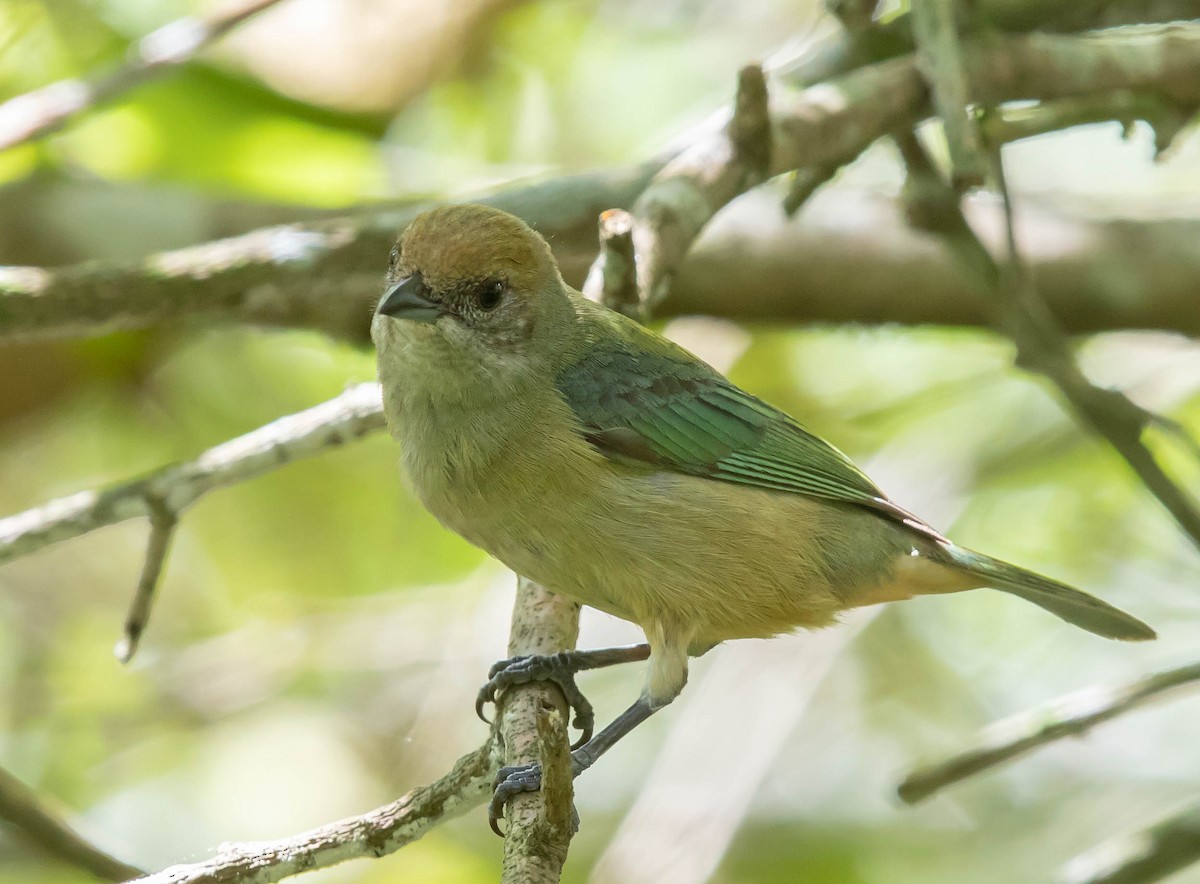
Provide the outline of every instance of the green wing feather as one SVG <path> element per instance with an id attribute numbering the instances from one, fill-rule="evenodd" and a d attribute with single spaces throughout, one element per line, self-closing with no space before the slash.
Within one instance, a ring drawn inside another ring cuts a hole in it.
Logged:
<path id="1" fill-rule="evenodd" d="M 641 462 L 662 469 L 734 483 L 870 507 L 940 541 L 943 537 L 916 517 L 894 504 L 841 451 L 809 432 L 788 415 L 733 385 L 715 370 L 681 348 L 622 317 L 593 315 L 592 320 L 609 326 L 589 336 L 581 358 L 558 374 L 556 386 L 580 422 L 585 437 L 604 454 L 617 460 Z"/>

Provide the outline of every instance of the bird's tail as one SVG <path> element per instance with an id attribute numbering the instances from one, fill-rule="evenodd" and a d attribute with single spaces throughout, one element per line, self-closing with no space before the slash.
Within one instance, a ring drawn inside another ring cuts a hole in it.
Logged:
<path id="1" fill-rule="evenodd" d="M 983 585 L 1020 597 L 1056 615 L 1065 621 L 1102 637 L 1130 641 L 1156 639 L 1156 632 L 1139 619 L 1080 590 L 1000 560 L 951 544 L 942 544 L 939 551 L 955 566 L 981 579 Z"/>

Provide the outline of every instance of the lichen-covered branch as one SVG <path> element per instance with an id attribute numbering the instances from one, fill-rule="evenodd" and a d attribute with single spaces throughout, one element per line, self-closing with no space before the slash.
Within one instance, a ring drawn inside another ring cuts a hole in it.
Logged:
<path id="1" fill-rule="evenodd" d="M 201 51 L 247 19 L 276 4 L 280 0 L 241 0 L 205 18 L 185 17 L 174 21 L 140 39 L 131 49 L 129 61 L 118 69 L 90 81 L 78 80 L 61 81 L 13 98 L 0 105 L 0 151 L 46 135 L 62 127 L 73 117 L 112 100 L 165 71 L 189 61 Z"/>
<path id="2" fill-rule="evenodd" d="M 215 857 L 199 863 L 173 866 L 138 880 L 143 884 L 268 884 L 300 873 L 323 868 L 352 859 L 383 857 L 424 836 L 431 828 L 483 804 L 490 795 L 500 756 L 494 740 L 490 739 L 483 746 L 459 759 L 448 774 L 431 784 L 417 788 L 393 802 L 359 816 L 348 818 L 276 841 L 222 844 Z"/>
<path id="3" fill-rule="evenodd" d="M 515 795 L 507 802 L 504 856 L 501 879 L 504 884 L 558 884 L 573 831 L 573 793 L 567 732 L 568 711 L 560 688 L 544 681 L 506 689 L 500 700 L 499 727 L 506 765 L 543 763 L 542 791 Z M 580 606 L 521 576 L 518 583 L 508 649 L 509 656 L 549 654 L 576 647 Z M 568 775 L 561 775 L 564 758 Z"/>
<path id="4" fill-rule="evenodd" d="M 143 874 L 140 870 L 109 855 L 84 839 L 44 804 L 32 790 L 6 770 L 0 769 L 0 822 L 16 835 L 16 840 L 27 843 L 55 860 L 77 867 L 103 880 L 120 881 Z"/>
<path id="5" fill-rule="evenodd" d="M 1023 755 L 1040 747 L 1065 738 L 1080 736 L 1096 726 L 1149 703 L 1179 689 L 1200 687 L 1200 663 L 1194 663 L 1117 685 L 1098 685 L 1069 695 L 989 727 L 974 746 L 944 761 L 917 769 L 907 775 L 898 787 L 898 793 L 905 802 L 916 803 L 955 783 Z"/>

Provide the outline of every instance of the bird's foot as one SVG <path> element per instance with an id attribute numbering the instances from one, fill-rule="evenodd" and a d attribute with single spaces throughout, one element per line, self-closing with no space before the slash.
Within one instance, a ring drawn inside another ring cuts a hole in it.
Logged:
<path id="1" fill-rule="evenodd" d="M 482 710 L 487 703 L 496 701 L 498 693 L 509 687 L 539 681 L 548 681 L 557 685 L 562 691 L 569 707 L 574 713 L 573 726 L 582 732 L 571 748 L 578 748 L 590 740 L 593 733 L 595 720 L 593 707 L 576 685 L 575 675 L 579 667 L 570 651 L 548 655 L 525 655 L 502 660 L 494 664 L 489 671 L 488 680 L 479 692 L 476 701 L 476 713 L 483 721 L 488 721 Z M 534 787 L 519 791 L 535 791 L 538 787 Z"/>
<path id="2" fill-rule="evenodd" d="M 536 763 L 502 767 L 497 773 L 494 792 L 489 807 L 489 825 L 498 836 L 504 837 L 499 825 L 499 820 L 504 818 L 507 801 L 512 797 L 519 794 L 540 791 L 542 783 L 542 772 L 541 765 Z M 572 831 L 579 831 L 579 816 L 572 802 Z M 578 775 L 579 770 L 575 770 L 573 775 Z"/>

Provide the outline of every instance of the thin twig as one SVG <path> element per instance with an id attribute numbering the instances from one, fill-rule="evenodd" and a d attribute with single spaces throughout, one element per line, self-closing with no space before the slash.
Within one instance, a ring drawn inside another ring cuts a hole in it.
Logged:
<path id="1" fill-rule="evenodd" d="M 75 116 L 106 103 L 167 70 L 191 60 L 202 50 L 249 18 L 276 4 L 280 0 L 247 0 L 205 18 L 186 17 L 173 21 L 139 40 L 130 50 L 128 62 L 116 70 L 88 81 L 75 79 L 60 81 L 11 99 L 0 105 L 0 151 L 42 137 L 59 129 Z"/>
<path id="2" fill-rule="evenodd" d="M 951 181 L 956 190 L 983 184 L 985 164 L 981 140 L 971 107 L 972 100 L 965 56 L 959 33 L 957 0 L 913 0 L 911 7 L 913 29 L 916 40 L 918 64 L 931 87 L 934 103 L 945 132 L 952 170 Z"/>
<path id="3" fill-rule="evenodd" d="M 141 879 L 141 884 L 268 884 L 299 873 L 327 867 L 350 859 L 383 857 L 418 839 L 439 824 L 460 815 L 484 803 L 490 795 L 500 753 L 493 738 L 482 746 L 459 759 L 448 774 L 431 784 L 417 788 L 393 802 L 356 817 L 348 818 L 276 841 L 225 844 L 220 847 L 215 857 L 199 863 L 173 866 Z"/>
<path id="4" fill-rule="evenodd" d="M 1035 105 L 995 109 L 981 116 L 980 125 L 983 136 L 989 144 L 1004 144 L 1077 126 L 1109 121 L 1120 121 L 1128 134 L 1135 120 L 1144 120 L 1154 130 L 1156 158 L 1161 157 L 1188 123 L 1194 109 L 1181 108 L 1164 100 L 1158 93 L 1150 91 L 1117 90 L 1113 92 L 1042 102 Z"/>
<path id="5" fill-rule="evenodd" d="M 917 769 L 907 775 L 898 787 L 898 795 L 907 803 L 919 802 L 948 786 L 1025 754 L 1044 745 L 1069 737 L 1081 736 L 1092 728 L 1181 688 L 1200 686 L 1200 663 L 1194 663 L 1116 685 L 1098 685 L 1069 695 L 991 726 L 979 738 L 976 745 L 942 762 Z"/>
<path id="6" fill-rule="evenodd" d="M 171 540 L 178 522 L 178 515 L 151 500 L 150 530 L 142 572 L 126 617 L 123 636 L 118 642 L 114 651 L 116 657 L 123 663 L 128 663 L 136 652 L 140 638 L 148 623 L 154 597 L 163 572 Z"/>
<path id="7" fill-rule="evenodd" d="M 618 208 L 601 212 L 599 219 L 599 254 L 592 265 L 581 289 L 584 295 L 614 310 L 635 318 L 640 318 L 641 306 L 637 288 L 635 256 L 632 236 L 633 218 L 627 211 Z"/>
<path id="8" fill-rule="evenodd" d="M 1065 884 L 1148 884 L 1164 880 L 1176 872 L 1200 861 L 1200 802 L 1139 831 L 1129 833 L 1107 840 L 1071 860 L 1064 866 L 1060 880 Z"/>
<path id="9" fill-rule="evenodd" d="M 975 0 L 970 4 L 974 16 L 996 31 L 1012 34 L 1034 31 L 1064 33 L 1132 24 L 1165 23 L 1196 18 L 1195 0 L 1159 0 L 1150 4 L 1142 0 L 1075 0 L 1069 3 L 1046 3 L 1039 0 Z M 916 48 L 912 10 L 879 18 L 864 18 L 861 14 L 862 7 L 875 5 L 830 1 L 825 6 L 843 22 L 845 30 L 815 44 L 788 61 L 779 71 L 792 83 L 808 86 L 837 77 L 864 66 L 911 53 Z M 839 13 L 844 5 L 857 15 L 847 17 Z"/>
<path id="10" fill-rule="evenodd" d="M 32 790 L 7 771 L 0 769 L 0 818 L 25 840 L 48 856 L 81 869 L 103 880 L 122 881 L 144 874 L 141 870 L 115 858 L 85 840 L 47 807 Z"/>

